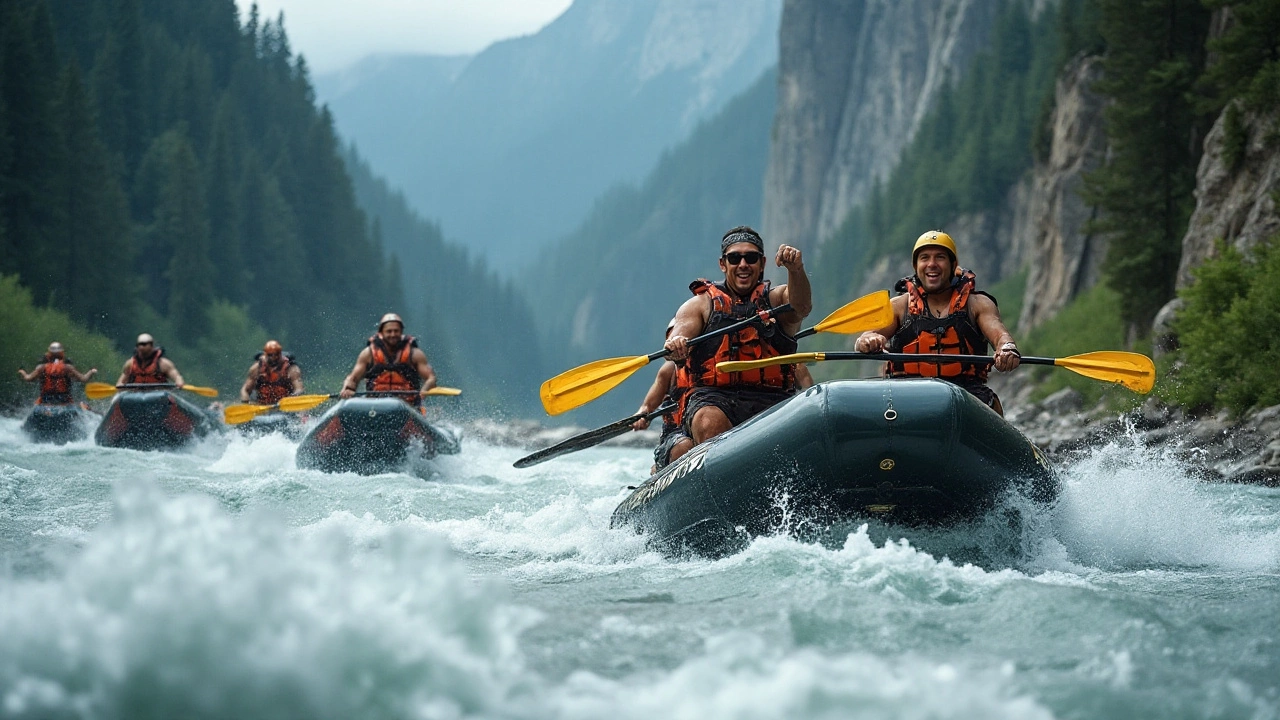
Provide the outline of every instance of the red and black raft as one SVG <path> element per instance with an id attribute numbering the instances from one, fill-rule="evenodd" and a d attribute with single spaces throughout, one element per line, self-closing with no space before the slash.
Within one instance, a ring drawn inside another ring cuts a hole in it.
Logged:
<path id="1" fill-rule="evenodd" d="M 148 450 L 165 450 L 178 449 L 217 430 L 221 427 L 210 414 L 165 386 L 143 386 L 143 388 L 123 388 L 115 395 L 95 433 L 95 441 L 100 446 Z"/>

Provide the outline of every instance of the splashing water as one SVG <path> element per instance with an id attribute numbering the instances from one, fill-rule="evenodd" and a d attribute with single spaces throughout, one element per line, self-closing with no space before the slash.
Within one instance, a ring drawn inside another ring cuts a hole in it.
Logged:
<path id="1" fill-rule="evenodd" d="M 281 437 L 231 438 L 184 453 L 141 453 L 77 443 L 60 447 L 30 445 L 9 419 L 0 422 L 0 718 L 248 717 L 349 718 L 670 718 L 1280 717 L 1280 490 L 1199 483 L 1170 453 L 1122 436 L 1063 470 L 1063 494 L 1047 508 L 1014 496 L 986 517 L 962 527 L 912 530 L 873 522 L 816 531 L 791 511 L 785 488 L 776 495 L 776 532 L 723 559 L 669 558 L 649 550 L 642 535 L 609 526 L 613 507 L 649 467 L 647 451 L 596 448 L 520 472 L 509 466 L 523 451 L 467 441 L 461 456 L 435 459 L 430 476 L 326 474 L 296 469 L 293 443 Z"/>

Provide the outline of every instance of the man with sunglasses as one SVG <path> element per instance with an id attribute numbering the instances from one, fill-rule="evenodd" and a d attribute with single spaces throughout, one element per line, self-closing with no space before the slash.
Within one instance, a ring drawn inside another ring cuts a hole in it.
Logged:
<path id="1" fill-rule="evenodd" d="M 164 349 L 155 345 L 154 340 L 151 335 L 144 333 L 137 337 L 135 354 L 124 364 L 122 373 L 117 381 L 117 386 L 133 384 L 172 384 L 178 388 L 184 387 L 185 382 L 173 362 L 163 356 Z"/>
<path id="2" fill-rule="evenodd" d="M 725 279 L 717 284 L 702 278 L 689 285 L 694 297 L 686 301 L 675 314 L 673 331 L 665 345 L 674 361 L 681 363 L 694 388 L 684 396 L 683 423 L 688 433 L 698 445 L 793 395 L 797 386 L 794 365 L 775 366 L 737 373 L 721 373 L 715 369 L 716 363 L 733 360 L 752 360 L 792 353 L 797 347 L 793 337 L 812 308 L 811 290 L 799 249 L 782 243 L 775 255 L 775 264 L 787 270 L 787 283 L 774 288 L 763 278 L 765 254 L 763 238 L 751 227 L 739 225 L 722 236 L 719 265 Z M 791 310 L 712 340 L 691 346 L 688 341 L 789 302 Z"/>

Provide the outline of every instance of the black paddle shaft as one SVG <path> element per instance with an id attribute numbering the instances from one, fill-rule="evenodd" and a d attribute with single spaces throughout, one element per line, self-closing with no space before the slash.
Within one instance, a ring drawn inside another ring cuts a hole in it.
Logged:
<path id="1" fill-rule="evenodd" d="M 638 414 L 569 438 L 554 445 L 531 454 L 516 461 L 512 466 L 523 469 L 562 455 L 588 448 L 624 434 L 632 429 L 632 425 L 642 418 L 651 421 L 664 414 L 671 412 L 677 407 L 675 403 L 668 403 L 646 414 Z"/>
<path id="2" fill-rule="evenodd" d="M 687 345 L 691 346 L 709 340 L 715 339 L 727 334 L 731 333 L 758 322 L 763 322 L 766 318 L 773 317 L 778 314 L 791 311 L 793 306 L 787 303 L 754 315 L 741 321 L 717 330 L 703 334 L 687 341 Z M 647 356 L 648 362 L 667 356 L 671 351 L 664 349 Z"/>
<path id="3" fill-rule="evenodd" d="M 824 360 L 876 360 L 896 362 L 957 363 L 980 364 L 994 364 L 994 356 L 982 355 L 924 354 L 904 353 L 891 353 L 827 352 L 822 354 Z M 1055 365 L 1055 358 L 1033 357 L 1020 357 L 1020 363 L 1031 365 Z"/>

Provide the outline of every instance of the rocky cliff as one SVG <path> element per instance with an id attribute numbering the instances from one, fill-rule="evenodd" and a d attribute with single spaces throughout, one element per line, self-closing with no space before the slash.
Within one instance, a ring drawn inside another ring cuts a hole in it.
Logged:
<path id="1" fill-rule="evenodd" d="M 1105 159 L 1106 141 L 1102 113 L 1105 101 L 1090 88 L 1102 76 L 1098 58 L 1081 56 L 1070 62 L 1056 82 L 1053 112 L 1049 119 L 1051 141 L 1049 154 L 1009 190 L 1001 204 L 982 212 L 965 214 L 942 225 L 960 243 L 962 264 L 977 273 L 981 284 L 988 286 L 1026 267 L 1028 275 L 1021 317 L 1005 320 L 1023 332 L 1049 319 L 1068 302 L 1098 281 L 1106 246 L 1105 238 L 1086 232 L 1085 226 L 1095 213 L 1079 195 L 1084 176 Z M 864 293 L 890 286 L 909 269 L 909 246 L 904 244 L 902 251 L 879 259 L 869 270 L 861 288 Z"/>
<path id="2" fill-rule="evenodd" d="M 837 2 L 818 0 L 786 0 L 780 28 L 778 104 L 765 187 L 762 227 L 765 237 L 813 246 L 831 234 L 851 208 L 865 199 L 875 179 L 887 176 L 937 94 L 955 68 L 963 68 L 984 43 L 998 10 L 997 0 L 864 0 Z"/>
<path id="3" fill-rule="evenodd" d="M 1217 254 L 1214 249 L 1219 238 L 1242 250 L 1247 250 L 1280 231 L 1280 214 L 1277 207 L 1277 196 L 1280 192 L 1280 152 L 1276 151 L 1275 134 L 1280 118 L 1276 113 L 1262 115 L 1240 110 L 1242 146 L 1235 157 L 1228 149 L 1226 125 L 1229 109 L 1218 118 L 1205 140 L 1203 153 L 1197 172 L 1196 194 L 1197 204 L 1184 237 L 1178 277 L 1178 288 L 1184 287 L 1193 280 L 1192 269 Z"/>

